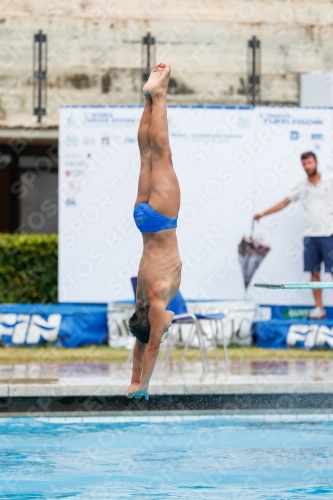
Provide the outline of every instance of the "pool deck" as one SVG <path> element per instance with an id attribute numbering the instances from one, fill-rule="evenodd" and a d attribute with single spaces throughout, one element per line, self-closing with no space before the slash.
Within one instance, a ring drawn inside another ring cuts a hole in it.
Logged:
<path id="1" fill-rule="evenodd" d="M 200 363 L 186 363 L 183 370 L 176 369 L 159 372 L 157 368 L 151 381 L 150 390 L 150 395 L 179 395 L 248 394 L 312 393 L 333 393 L 333 360 L 302 361 L 246 362 L 235 361 L 231 363 L 230 375 L 226 377 L 222 366 L 218 372 L 212 362 L 208 373 L 203 373 Z M 52 365 L 35 364 L 23 365 L 0 365 L 0 397 L 55 397 L 78 396 L 123 396 L 128 388 L 131 374 L 131 370 L 123 364 L 108 364 L 88 364 Z"/>
<path id="2" fill-rule="evenodd" d="M 333 409 L 333 360 L 248 362 L 231 362 L 230 375 L 226 378 L 223 368 L 217 371 L 212 362 L 209 373 L 203 373 L 201 363 L 186 363 L 182 372 L 177 368 L 161 372 L 157 369 L 151 382 L 149 403 L 142 400 L 128 400 L 124 395 L 129 384 L 131 370 L 123 364 L 88 364 L 54 365 L 31 364 L 27 365 L 0 365 L 0 415 L 31 413 L 45 414 L 82 412 L 92 414 L 99 412 L 165 411 L 170 410 L 190 411 L 194 407 L 200 410 L 231 410 L 259 409 L 272 410 L 277 408 L 292 409 L 316 409 L 326 410 Z"/>

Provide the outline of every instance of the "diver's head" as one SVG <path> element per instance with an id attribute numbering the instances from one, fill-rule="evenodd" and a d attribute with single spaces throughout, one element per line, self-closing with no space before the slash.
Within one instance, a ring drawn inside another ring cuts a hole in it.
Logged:
<path id="1" fill-rule="evenodd" d="M 133 336 L 137 338 L 141 343 L 147 344 L 149 340 L 150 328 L 149 319 L 148 321 L 149 307 L 145 306 L 137 309 L 134 313 L 129 320 L 128 325 L 129 329 Z"/>

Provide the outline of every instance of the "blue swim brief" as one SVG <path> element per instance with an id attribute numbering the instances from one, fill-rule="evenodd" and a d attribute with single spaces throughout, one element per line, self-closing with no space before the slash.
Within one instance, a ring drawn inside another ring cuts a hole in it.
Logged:
<path id="1" fill-rule="evenodd" d="M 149 202 L 145 202 L 139 204 L 135 206 L 133 214 L 135 222 L 138 228 L 142 232 L 156 232 L 177 227 L 177 217 L 173 219 L 167 217 L 159 213 L 150 207 Z"/>

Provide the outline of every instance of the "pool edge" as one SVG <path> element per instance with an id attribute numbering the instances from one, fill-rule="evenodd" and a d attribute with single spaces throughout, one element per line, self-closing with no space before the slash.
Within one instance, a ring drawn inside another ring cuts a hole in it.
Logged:
<path id="1" fill-rule="evenodd" d="M 142 400 L 130 400 L 123 396 L 107 396 L 93 395 L 89 396 L 41 397 L 0 397 L 0 417 L 14 416 L 31 416 L 62 415 L 76 416 L 81 415 L 103 415 L 166 414 L 194 414 L 199 412 L 234 415 L 246 412 L 273 413 L 277 414 L 288 412 L 333 412 L 333 393 L 287 393 L 255 394 L 216 394 L 204 395 L 200 394 L 184 395 L 152 395 L 148 401 Z"/>

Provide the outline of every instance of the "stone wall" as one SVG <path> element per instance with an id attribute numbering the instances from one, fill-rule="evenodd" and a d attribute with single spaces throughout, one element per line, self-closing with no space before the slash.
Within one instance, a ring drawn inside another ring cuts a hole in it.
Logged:
<path id="1" fill-rule="evenodd" d="M 157 38 L 157 60 L 167 60 L 172 66 L 172 78 L 170 88 L 170 103 L 205 103 L 246 104 L 245 92 L 247 40 L 255 34 L 262 42 L 262 104 L 299 104 L 299 74 L 303 72 L 333 69 L 333 1 L 317 0 L 290 1 L 286 0 L 177 0 L 49 0 L 13 0 L 3 0 L 0 16 L 0 119 L 8 119 L 13 115 L 32 115 L 32 35 L 40 29 L 48 34 L 48 115 L 56 117 L 60 104 L 138 104 L 141 100 L 141 71 L 142 49 L 141 40 L 148 30 Z"/>

